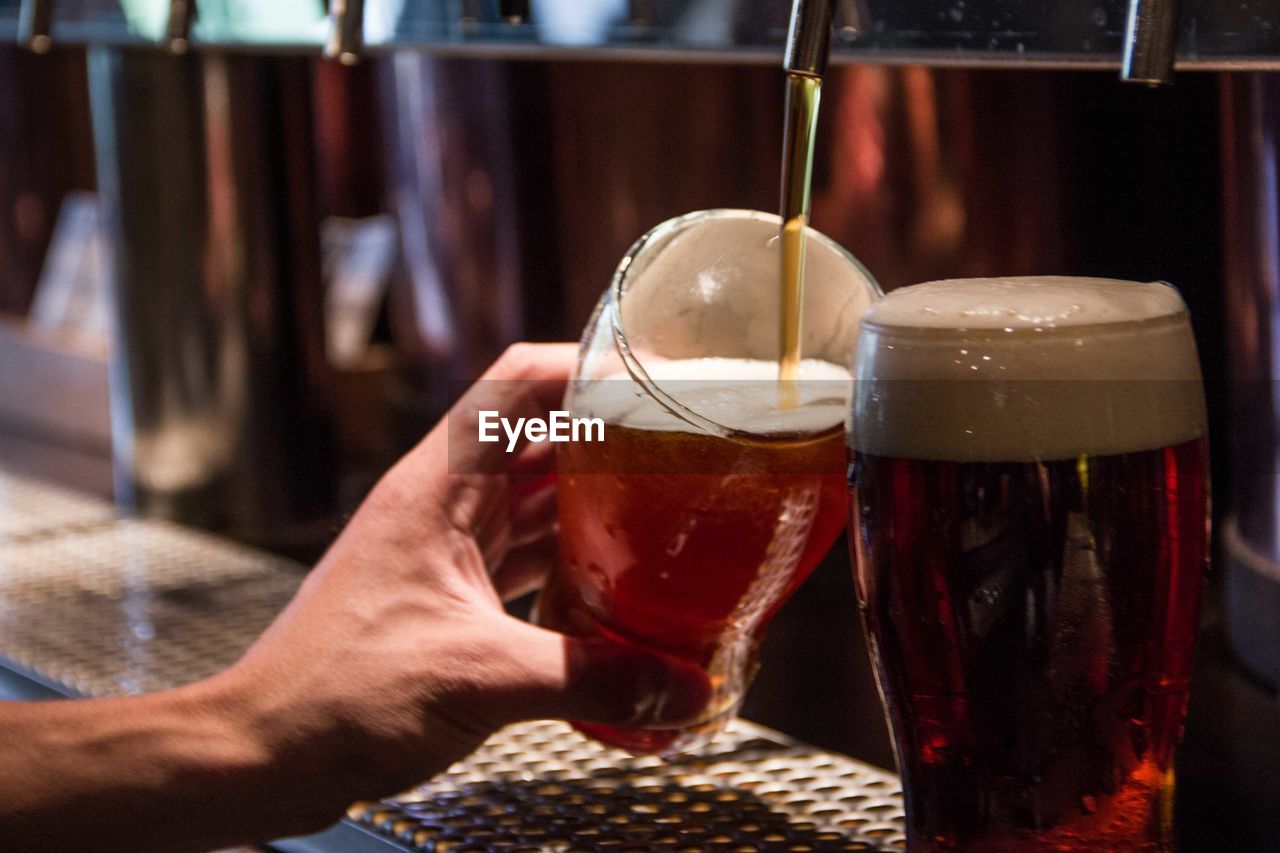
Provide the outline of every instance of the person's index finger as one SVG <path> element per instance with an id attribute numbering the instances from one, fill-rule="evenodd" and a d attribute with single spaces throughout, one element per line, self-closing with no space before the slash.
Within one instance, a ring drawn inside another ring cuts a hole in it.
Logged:
<path id="1" fill-rule="evenodd" d="M 486 370 L 480 379 L 487 380 L 537 379 L 567 381 L 576 366 L 578 354 L 578 345 L 571 343 L 526 343 L 513 344 Z"/>
<path id="2" fill-rule="evenodd" d="M 561 409 L 566 385 L 576 365 L 577 347 L 571 344 L 520 344 L 509 348 L 455 404 L 447 415 L 449 471 L 456 474 L 497 473 L 507 470 L 529 441 L 524 428 L 534 419 L 548 421 L 551 411 Z"/>

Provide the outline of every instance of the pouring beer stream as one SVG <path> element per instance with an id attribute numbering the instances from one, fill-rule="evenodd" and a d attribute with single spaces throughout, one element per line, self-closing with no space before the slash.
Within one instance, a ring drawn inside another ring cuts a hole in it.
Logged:
<path id="1" fill-rule="evenodd" d="M 779 408 L 793 408 L 799 403 L 798 380 L 802 352 L 805 240 L 810 210 L 812 164 L 822 81 L 828 55 L 834 6 L 833 0 L 794 0 L 784 65 L 787 77 L 781 180 L 781 252 L 779 358 Z"/>

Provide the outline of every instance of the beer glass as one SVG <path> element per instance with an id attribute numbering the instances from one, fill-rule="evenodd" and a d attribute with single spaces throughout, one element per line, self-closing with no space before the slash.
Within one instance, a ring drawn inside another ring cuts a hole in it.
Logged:
<path id="1" fill-rule="evenodd" d="M 848 517 L 843 433 L 858 318 L 879 292 L 873 280 L 851 256 L 817 231 L 808 231 L 799 405 L 787 408 L 778 393 L 780 220 L 770 213 L 716 209 L 675 218 L 649 231 L 626 253 L 586 329 L 564 406 L 575 417 L 599 417 L 605 424 L 603 442 L 567 442 L 557 448 L 560 563 L 538 600 L 535 619 L 564 633 L 636 643 L 704 667 L 713 688 L 703 719 L 683 730 L 629 729 L 579 723 L 577 728 L 603 742 L 639 753 L 676 753 L 703 744 L 732 718 L 754 673 L 755 652 L 767 622 L 827 552 Z"/>
<path id="2" fill-rule="evenodd" d="M 857 595 L 902 774 L 910 850 L 1164 850 L 1170 847 L 1175 747 L 1181 734 L 1208 540 L 1208 481 L 1203 392 L 1189 317 L 1176 289 L 1163 284 L 1048 277 L 936 282 L 895 290 L 862 318 L 850 432 L 851 542 L 855 552 Z"/>

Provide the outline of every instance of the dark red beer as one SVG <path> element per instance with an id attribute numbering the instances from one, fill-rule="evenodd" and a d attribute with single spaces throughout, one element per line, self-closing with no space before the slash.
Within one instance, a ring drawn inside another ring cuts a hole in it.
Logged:
<path id="1" fill-rule="evenodd" d="M 879 681 L 894 732 L 911 819 L 912 850 L 1156 850 L 1167 842 L 1172 803 L 1173 751 L 1181 733 L 1206 553 L 1206 445 L 1200 440 L 1142 452 L 1031 463 L 962 463 L 855 456 L 852 523 L 857 526 L 858 596 L 867 632 L 874 639 Z"/>
<path id="2" fill-rule="evenodd" d="M 860 334 L 851 430 L 851 518 L 857 593 L 903 777 L 909 849 L 923 851 L 1123 851 L 1171 849 L 1174 755 L 1182 730 L 1207 552 L 1208 480 L 1202 385 L 1187 312 L 1176 290 L 1164 284 L 1044 277 L 933 282 L 897 290 L 866 312 Z"/>
<path id="3" fill-rule="evenodd" d="M 846 522 L 848 502 L 843 431 L 838 425 L 811 436 L 729 439 L 687 431 L 630 428 L 616 423 L 607 425 L 605 442 L 561 444 L 558 481 L 561 563 L 539 598 L 537 619 L 542 625 L 577 636 L 603 636 L 635 643 L 688 660 L 708 670 L 715 693 L 705 726 L 679 730 L 627 729 L 582 723 L 577 728 L 605 743 L 642 754 L 686 748 L 718 729 L 734 710 L 754 672 L 755 650 L 770 618 L 819 563 Z"/>

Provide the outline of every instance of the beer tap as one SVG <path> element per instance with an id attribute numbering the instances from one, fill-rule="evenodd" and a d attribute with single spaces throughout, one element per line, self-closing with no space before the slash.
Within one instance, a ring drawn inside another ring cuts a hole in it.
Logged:
<path id="1" fill-rule="evenodd" d="M 461 32 L 465 34 L 471 34 L 477 31 L 480 23 L 486 19 L 487 11 L 480 0 L 461 0 L 458 4 L 458 25 Z"/>
<path id="2" fill-rule="evenodd" d="M 869 11 L 866 7 L 866 0 L 839 0 L 836 29 L 839 36 L 846 41 L 852 41 L 860 35 L 870 17 Z"/>
<path id="3" fill-rule="evenodd" d="M 784 56 L 784 68 L 787 73 L 820 78 L 825 72 L 830 46 L 832 26 L 836 4 L 836 0 L 794 0 Z"/>
<path id="4" fill-rule="evenodd" d="M 1144 83 L 1155 86 L 1171 83 L 1177 47 L 1179 18 L 1178 0 L 1129 0 L 1123 48 L 1121 79 L 1125 81 Z"/>
<path id="5" fill-rule="evenodd" d="M 500 0 L 499 6 L 501 18 L 507 23 L 512 24 L 518 24 L 522 23 L 529 17 L 530 5 L 529 0 Z"/>
<path id="6" fill-rule="evenodd" d="M 173 54 L 180 55 L 186 53 L 190 45 L 190 34 L 193 19 L 196 13 L 195 0 L 170 0 L 168 16 L 164 33 L 164 41 L 167 47 Z"/>
<path id="7" fill-rule="evenodd" d="M 22 0 L 19 12 L 17 43 L 38 54 L 48 53 L 52 46 L 51 32 L 53 12 L 53 0 Z"/>
<path id="8" fill-rule="evenodd" d="M 341 64 L 350 66 L 357 63 L 363 48 L 363 34 L 364 0 L 332 0 L 330 7 L 330 32 L 324 53 L 326 57 L 338 60 Z"/>

